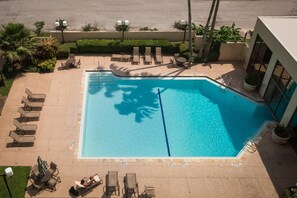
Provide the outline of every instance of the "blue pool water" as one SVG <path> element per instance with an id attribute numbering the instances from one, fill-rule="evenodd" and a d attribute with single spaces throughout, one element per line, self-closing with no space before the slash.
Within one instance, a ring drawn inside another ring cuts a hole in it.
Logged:
<path id="1" fill-rule="evenodd" d="M 253 137 L 264 121 L 273 119 L 267 107 L 263 104 L 258 104 L 247 99 L 232 91 L 221 88 L 210 80 L 198 78 L 162 78 L 119 78 L 108 72 L 87 72 L 87 79 L 81 135 L 82 139 L 80 157 L 202 157 L 232 157 L 238 154 L 247 138 Z"/>

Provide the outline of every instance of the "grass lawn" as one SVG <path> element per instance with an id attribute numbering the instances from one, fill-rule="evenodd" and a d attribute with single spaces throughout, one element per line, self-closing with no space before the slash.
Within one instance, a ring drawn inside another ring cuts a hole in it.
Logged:
<path id="1" fill-rule="evenodd" d="M 5 96 L 7 96 L 9 92 L 15 78 L 15 75 L 8 75 L 10 76 L 6 76 L 4 82 L 5 80 L 5 87 L 3 84 L 1 77 L 0 78 L 0 95 Z"/>
<path id="2" fill-rule="evenodd" d="M 25 166 L 16 166 L 12 168 L 14 174 L 11 178 L 7 178 L 7 181 L 10 189 L 14 198 L 23 198 L 25 195 L 25 189 L 27 185 L 29 173 L 30 173 L 31 167 Z M 1 176 L 0 181 L 0 197 L 3 198 L 9 197 L 9 194 L 5 185 L 4 180 Z M 7 168 L 7 166 L 4 167 L 0 166 L 0 173 L 4 173 L 5 168 Z"/>

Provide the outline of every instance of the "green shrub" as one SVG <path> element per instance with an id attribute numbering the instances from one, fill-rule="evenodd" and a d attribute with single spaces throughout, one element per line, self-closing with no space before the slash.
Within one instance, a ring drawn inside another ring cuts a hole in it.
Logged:
<path id="1" fill-rule="evenodd" d="M 162 53 L 166 54 L 170 54 L 178 52 L 178 45 L 167 40 L 125 40 L 123 41 L 117 40 L 95 39 L 81 39 L 76 42 L 77 46 L 78 52 L 83 53 L 120 53 L 122 52 L 127 53 L 131 53 L 133 48 L 133 47 L 138 46 L 140 49 L 140 53 L 144 53 L 145 47 L 152 47 L 152 53 L 154 53 L 154 47 L 162 47 Z"/>
<path id="2" fill-rule="evenodd" d="M 188 50 L 188 42 L 183 42 L 185 43 L 181 43 L 179 46 L 179 52 L 180 56 L 185 57 L 187 59 L 189 59 L 190 55 L 190 52 Z"/>
<path id="3" fill-rule="evenodd" d="M 56 58 L 55 57 L 50 59 L 40 61 L 38 64 L 39 71 L 44 72 L 53 72 L 55 67 L 56 62 Z"/>
<path id="4" fill-rule="evenodd" d="M 59 59 L 63 59 L 68 58 L 70 52 L 71 53 L 78 53 L 77 47 L 75 42 L 71 42 L 73 43 L 67 43 L 59 45 L 58 49 L 57 58 Z"/>

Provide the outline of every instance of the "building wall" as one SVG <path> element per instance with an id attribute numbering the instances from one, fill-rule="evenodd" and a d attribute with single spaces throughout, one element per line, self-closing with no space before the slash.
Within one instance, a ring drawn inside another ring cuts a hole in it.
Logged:
<path id="1" fill-rule="evenodd" d="M 257 35 L 259 35 L 263 40 L 272 52 L 272 55 L 259 92 L 262 97 L 264 96 L 267 87 L 275 66 L 277 60 L 279 60 L 281 63 L 289 73 L 295 82 L 297 82 L 297 61 L 289 54 L 285 48 L 270 31 L 258 17 L 256 24 L 253 35 L 251 44 L 248 53 L 248 57 L 245 63 L 245 68 L 247 68 L 248 62 L 250 58 Z M 297 89 L 296 89 L 288 105 L 283 117 L 280 122 L 285 125 L 288 124 L 296 108 L 297 104 Z"/>
<path id="2" fill-rule="evenodd" d="M 69 31 L 65 31 L 64 34 L 64 40 L 67 42 L 71 41 L 75 41 L 79 39 L 121 39 L 123 33 L 119 32 L 95 32 Z M 171 41 L 182 41 L 183 39 L 184 32 L 180 31 L 181 32 L 150 32 L 141 31 L 137 32 L 125 32 L 124 37 L 127 39 L 165 39 Z M 50 34 L 54 37 L 61 41 L 62 39 L 62 35 L 60 31 L 51 31 Z M 188 32 L 186 35 L 186 39 L 188 39 Z M 194 33 L 192 34 L 193 38 L 194 38 Z"/>
<path id="3" fill-rule="evenodd" d="M 229 42 L 227 43 L 222 43 L 220 49 L 220 55 L 218 60 L 221 61 L 244 61 L 246 52 L 248 48 L 248 46 L 243 42 L 233 43 L 235 42 Z"/>

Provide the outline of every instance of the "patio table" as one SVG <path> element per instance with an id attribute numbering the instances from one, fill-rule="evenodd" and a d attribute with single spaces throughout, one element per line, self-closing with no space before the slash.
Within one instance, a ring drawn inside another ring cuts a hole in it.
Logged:
<path id="1" fill-rule="evenodd" d="M 182 57 L 178 57 L 176 60 L 177 63 L 181 66 L 183 66 L 186 61 L 186 58 Z"/>

